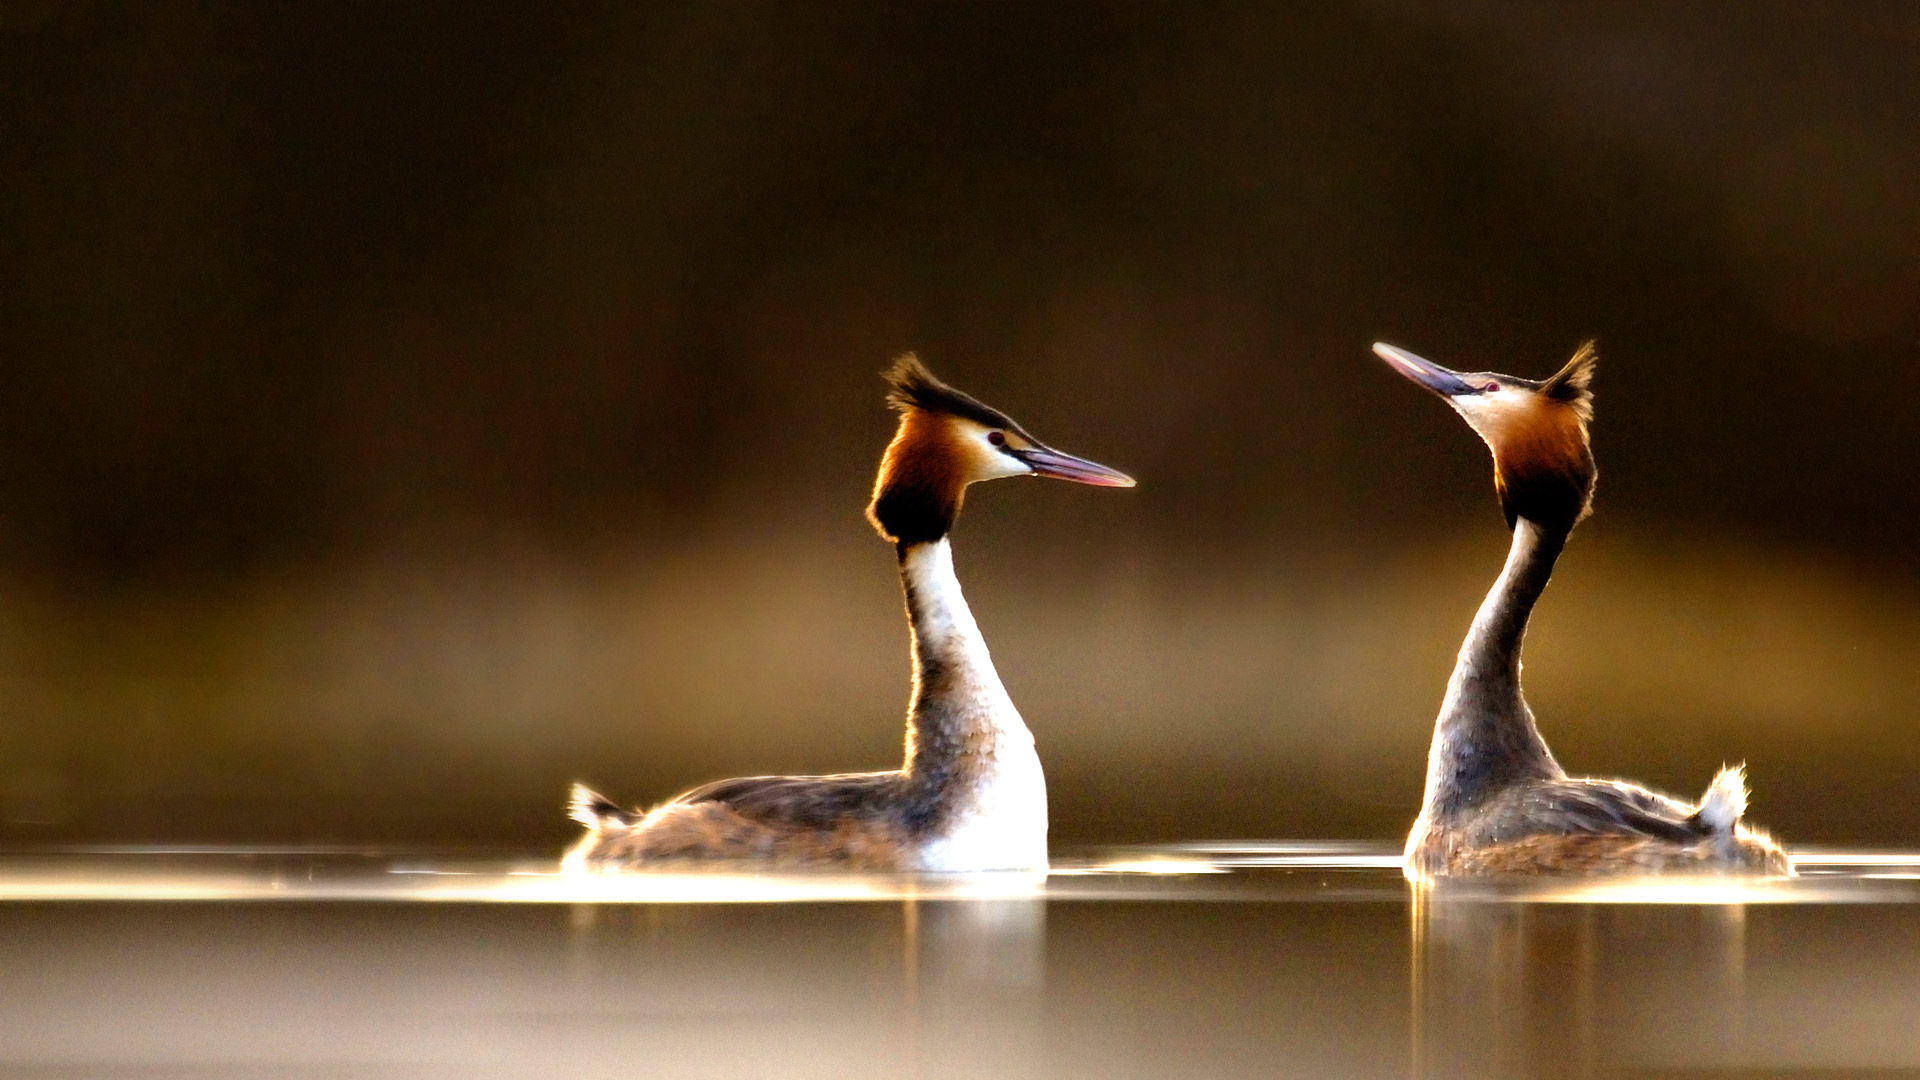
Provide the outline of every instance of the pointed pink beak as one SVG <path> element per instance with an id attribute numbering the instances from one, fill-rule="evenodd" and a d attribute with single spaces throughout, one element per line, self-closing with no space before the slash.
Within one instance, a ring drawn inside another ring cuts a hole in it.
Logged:
<path id="1" fill-rule="evenodd" d="M 1405 377 L 1441 395 L 1450 397 L 1481 392 L 1482 388 L 1469 383 L 1458 373 L 1416 355 L 1383 342 L 1376 342 L 1373 346 L 1374 353 Z"/>
<path id="2" fill-rule="evenodd" d="M 1125 488 L 1135 487 L 1136 481 L 1125 474 L 1091 461 L 1059 452 L 1047 447 L 1037 445 L 1033 447 L 1008 452 L 1033 469 L 1035 475 L 1052 477 L 1095 486 Z"/>

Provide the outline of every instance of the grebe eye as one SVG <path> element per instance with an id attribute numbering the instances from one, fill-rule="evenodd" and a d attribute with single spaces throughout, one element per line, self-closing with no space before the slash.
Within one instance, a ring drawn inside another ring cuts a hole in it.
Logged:
<path id="1" fill-rule="evenodd" d="M 990 432 L 987 437 L 988 441 L 995 446 L 1004 446 L 1006 442 L 1006 436 L 1000 431 L 996 430 Z"/>
<path id="2" fill-rule="evenodd" d="M 1496 392 L 1502 387 L 1496 382 L 1489 382 L 1483 388 L 1484 392 Z"/>

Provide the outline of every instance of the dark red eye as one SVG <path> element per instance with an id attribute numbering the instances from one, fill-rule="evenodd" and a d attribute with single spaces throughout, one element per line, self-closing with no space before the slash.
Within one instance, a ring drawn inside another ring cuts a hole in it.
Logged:
<path id="1" fill-rule="evenodd" d="M 1006 436 L 1000 431 L 995 430 L 990 432 L 987 437 L 989 442 L 995 446 L 1004 446 L 1006 442 Z"/>
<path id="2" fill-rule="evenodd" d="M 1496 382 L 1489 382 L 1483 387 L 1484 392 L 1495 392 L 1500 389 L 1500 385 Z"/>

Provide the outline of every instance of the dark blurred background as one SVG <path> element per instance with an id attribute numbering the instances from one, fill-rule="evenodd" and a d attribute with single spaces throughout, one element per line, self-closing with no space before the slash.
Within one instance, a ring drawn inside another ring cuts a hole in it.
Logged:
<path id="1" fill-rule="evenodd" d="M 1757 818 L 1794 842 L 1912 842 L 1920 832 L 1920 579 L 1911 541 L 1919 505 L 1920 5 L 1839 3 L 815 4 L 125 4 L 6 0 L 0 28 L 0 842 L 318 841 L 559 846 L 565 784 L 579 777 L 636 802 L 730 773 L 886 768 L 898 760 L 907 657 L 892 556 L 859 516 L 890 425 L 876 372 L 906 349 L 1053 442 L 1137 474 L 1136 492 L 1008 482 L 977 490 L 955 541 L 970 597 L 1048 764 L 1057 842 L 1261 835 L 1397 837 L 1417 808 L 1429 727 L 1460 635 L 1505 552 L 1485 451 L 1454 415 L 1368 356 L 1381 337 L 1455 366 L 1545 375 L 1587 335 L 1600 338 L 1598 514 L 1577 536 L 1529 640 L 1531 700 L 1564 764 L 1696 793 L 1723 759 L 1750 761 Z"/>

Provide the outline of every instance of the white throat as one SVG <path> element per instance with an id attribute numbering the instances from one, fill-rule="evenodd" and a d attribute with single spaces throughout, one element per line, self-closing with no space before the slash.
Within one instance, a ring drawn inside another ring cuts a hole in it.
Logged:
<path id="1" fill-rule="evenodd" d="M 933 660 L 949 668 L 956 677 L 953 688 L 975 698 L 992 719 L 1007 721 L 1023 735 L 1027 731 L 1000 681 L 985 641 L 963 595 L 954 567 L 951 543 L 944 539 L 911 547 L 902 561 L 903 574 L 910 590 L 916 660 Z"/>

